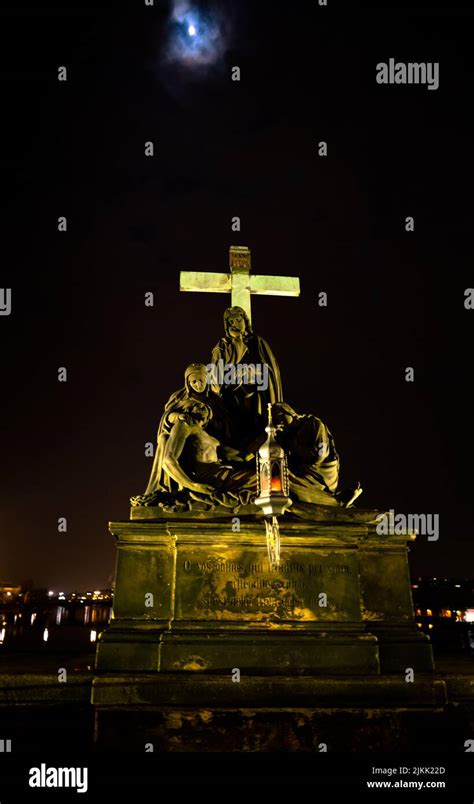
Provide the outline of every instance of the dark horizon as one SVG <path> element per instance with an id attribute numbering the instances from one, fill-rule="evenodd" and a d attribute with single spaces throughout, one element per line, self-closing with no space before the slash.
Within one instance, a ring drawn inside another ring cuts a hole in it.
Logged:
<path id="1" fill-rule="evenodd" d="M 299 411 L 316 413 L 331 427 L 341 459 L 343 485 L 360 479 L 365 489 L 357 507 L 439 515 L 440 537 L 436 543 L 420 536 L 410 553 L 410 574 L 460 577 L 473 562 L 473 500 L 470 466 L 472 448 L 469 352 L 474 313 L 464 309 L 464 289 L 474 286 L 472 229 L 473 129 L 469 103 L 473 75 L 470 30 L 447 12 L 377 10 L 361 5 L 351 13 L 302 1 L 286 9 L 243 1 L 217 4 L 227 33 L 225 54 L 207 73 L 163 62 L 170 5 L 119 12 L 104 10 L 2 11 L 5 138 L 3 150 L 5 242 L 0 287 L 12 287 L 12 314 L 0 317 L 3 371 L 1 514 L 2 556 L 0 575 L 12 581 L 33 578 L 38 586 L 105 588 L 114 574 L 115 546 L 106 522 L 129 518 L 129 496 L 145 491 L 152 461 L 144 456 L 144 444 L 153 440 L 164 403 L 183 383 L 184 368 L 191 362 L 206 362 L 222 331 L 222 315 L 231 297 L 179 292 L 179 270 L 227 271 L 229 245 L 249 245 L 254 272 L 301 276 L 301 298 L 253 297 L 253 328 L 269 342 L 281 367 L 285 399 Z M 375 64 L 391 59 L 440 62 L 440 89 L 377 85 Z M 147 140 L 155 141 L 155 157 L 146 159 L 142 148 Z M 68 64 L 68 82 L 55 80 L 59 64 Z M 68 233 L 56 232 L 59 215 L 68 216 Z M 409 214 L 415 217 L 415 232 L 406 233 L 403 222 Z M 241 82 L 230 81 L 231 65 L 241 65 Z M 56 381 L 59 366 L 68 367 L 68 383 Z M 68 518 L 68 533 L 57 533 L 58 517 Z M 328 157 L 317 155 L 317 142 L 328 141 Z M 241 216 L 242 232 L 231 232 L 231 218 Z M 320 291 L 328 292 L 328 308 L 316 305 Z M 155 307 L 143 305 L 146 291 L 155 293 Z M 415 382 L 404 381 L 407 365 L 415 368 Z"/>

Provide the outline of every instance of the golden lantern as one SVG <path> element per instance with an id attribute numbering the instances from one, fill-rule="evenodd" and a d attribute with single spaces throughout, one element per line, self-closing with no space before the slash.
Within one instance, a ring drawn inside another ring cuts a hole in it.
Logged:
<path id="1" fill-rule="evenodd" d="M 267 537 L 267 545 L 270 564 L 274 568 L 278 568 L 280 557 L 280 538 L 278 521 L 277 517 L 282 514 L 291 506 L 292 502 L 289 496 L 289 480 L 287 458 L 285 452 L 275 439 L 276 429 L 272 423 L 271 404 L 268 404 L 268 424 L 266 428 L 267 438 L 258 451 L 256 458 L 257 468 L 258 495 L 254 503 L 260 506 L 264 512 Z"/>

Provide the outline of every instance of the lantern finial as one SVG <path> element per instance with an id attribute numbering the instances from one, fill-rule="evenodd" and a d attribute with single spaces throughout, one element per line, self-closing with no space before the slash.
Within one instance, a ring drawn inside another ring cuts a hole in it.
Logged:
<path id="1" fill-rule="evenodd" d="M 270 403 L 267 404 L 268 414 L 268 427 L 273 427 L 272 416 L 272 404 Z"/>

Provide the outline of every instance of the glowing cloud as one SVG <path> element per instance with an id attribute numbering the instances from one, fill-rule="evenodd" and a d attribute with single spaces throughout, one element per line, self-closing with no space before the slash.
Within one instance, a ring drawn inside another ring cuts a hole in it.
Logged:
<path id="1" fill-rule="evenodd" d="M 187 67 L 213 65 L 220 59 L 225 49 L 225 35 L 222 22 L 217 11 L 203 11 L 193 7 L 189 0 L 175 0 L 171 16 L 168 45 L 166 55 L 167 61 L 181 64 Z"/>

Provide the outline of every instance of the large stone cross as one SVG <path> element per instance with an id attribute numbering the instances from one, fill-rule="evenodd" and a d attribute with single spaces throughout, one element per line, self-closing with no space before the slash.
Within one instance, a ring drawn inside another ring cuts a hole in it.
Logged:
<path id="1" fill-rule="evenodd" d="M 299 296 L 300 292 L 299 277 L 293 277 L 258 275 L 251 275 L 251 261 L 249 248 L 240 246 L 230 246 L 230 273 L 215 273 L 180 271 L 180 290 L 194 292 L 231 293 L 231 306 L 238 306 L 244 308 L 251 322 L 251 294 L 264 295 Z"/>

